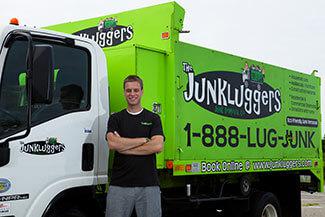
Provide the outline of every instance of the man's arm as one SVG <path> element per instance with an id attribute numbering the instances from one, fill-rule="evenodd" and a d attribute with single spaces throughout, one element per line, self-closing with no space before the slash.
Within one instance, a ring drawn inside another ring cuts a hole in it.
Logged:
<path id="1" fill-rule="evenodd" d="M 128 138 L 120 137 L 120 136 L 115 130 L 114 134 L 113 132 L 108 132 L 106 136 L 108 143 L 108 145 L 111 150 L 115 150 L 121 153 L 122 153 L 127 150 L 135 148 L 144 144 L 147 142 L 147 138 L 141 137 L 143 138 Z"/>
<path id="2" fill-rule="evenodd" d="M 156 135 L 152 137 L 149 142 L 146 143 L 136 147 L 120 152 L 120 153 L 128 155 L 148 155 L 161 152 L 163 149 L 164 137 L 161 135 Z"/>

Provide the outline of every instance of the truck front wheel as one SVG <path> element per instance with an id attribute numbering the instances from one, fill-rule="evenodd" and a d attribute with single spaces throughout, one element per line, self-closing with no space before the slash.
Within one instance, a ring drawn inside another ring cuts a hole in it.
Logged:
<path id="1" fill-rule="evenodd" d="M 250 212 L 250 217 L 282 217 L 279 202 L 277 198 L 273 193 L 267 192 L 257 192 L 252 196 Z"/>

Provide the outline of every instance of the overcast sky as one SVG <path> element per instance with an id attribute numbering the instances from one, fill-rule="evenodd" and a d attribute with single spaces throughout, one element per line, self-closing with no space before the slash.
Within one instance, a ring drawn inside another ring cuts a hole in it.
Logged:
<path id="1" fill-rule="evenodd" d="M 217 50 L 253 59 L 306 73 L 310 73 L 315 69 L 319 71 L 319 75 L 325 82 L 325 0 L 319 0 L 217 0 L 181 0 L 177 2 L 186 10 L 184 29 L 192 31 L 188 34 L 182 34 L 181 40 Z M 79 0 L 17 0 L 13 1 L 2 1 L 0 9 L 0 23 L 8 23 L 11 17 L 18 17 L 21 24 L 39 27 L 60 23 L 101 16 L 137 8 L 168 2 L 164 0 Z M 322 97 L 322 113 L 324 116 L 325 106 L 325 98 Z M 325 93 L 325 89 L 323 84 L 322 95 Z M 323 136 L 325 127 L 323 122 Z"/>

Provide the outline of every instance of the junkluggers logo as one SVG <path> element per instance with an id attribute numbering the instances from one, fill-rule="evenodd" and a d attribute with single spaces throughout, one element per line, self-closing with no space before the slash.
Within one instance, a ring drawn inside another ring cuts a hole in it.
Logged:
<path id="1" fill-rule="evenodd" d="M 244 119 L 255 119 L 269 116 L 281 110 L 281 95 L 280 90 L 274 89 L 266 83 L 264 81 L 264 77 L 265 71 L 260 69 L 259 67 L 249 67 L 246 65 L 241 74 L 236 72 L 220 71 L 215 71 L 205 72 L 195 76 L 193 68 L 188 62 L 183 62 L 183 71 L 187 74 L 188 82 L 186 89 L 183 93 L 183 97 L 187 103 L 192 100 L 202 107 L 214 113 L 229 117 Z"/>
<path id="2" fill-rule="evenodd" d="M 132 25 L 126 26 L 117 25 L 117 19 L 111 17 L 100 21 L 98 25 L 99 26 L 92 27 L 75 32 L 74 35 L 79 35 L 79 36 L 91 39 L 97 42 L 101 48 L 116 46 L 125 42 L 132 39 L 132 38 L 134 34 Z"/>

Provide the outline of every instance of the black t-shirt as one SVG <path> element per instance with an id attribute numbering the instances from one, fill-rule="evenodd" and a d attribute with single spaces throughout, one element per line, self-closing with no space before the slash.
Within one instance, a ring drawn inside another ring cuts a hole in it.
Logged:
<path id="1" fill-rule="evenodd" d="M 159 185 L 156 167 L 156 154 L 137 156 L 139 155 L 125 155 L 116 151 L 114 158 L 111 181 L 110 184 L 113 185 L 125 187 L 136 187 L 155 186 Z M 139 114 L 135 115 L 129 114 L 126 109 L 121 111 L 110 116 L 107 126 L 107 133 L 116 131 L 121 137 L 130 138 L 134 138 L 145 137 L 150 138 L 155 135 L 163 135 L 161 121 L 159 116 L 145 109 Z"/>

